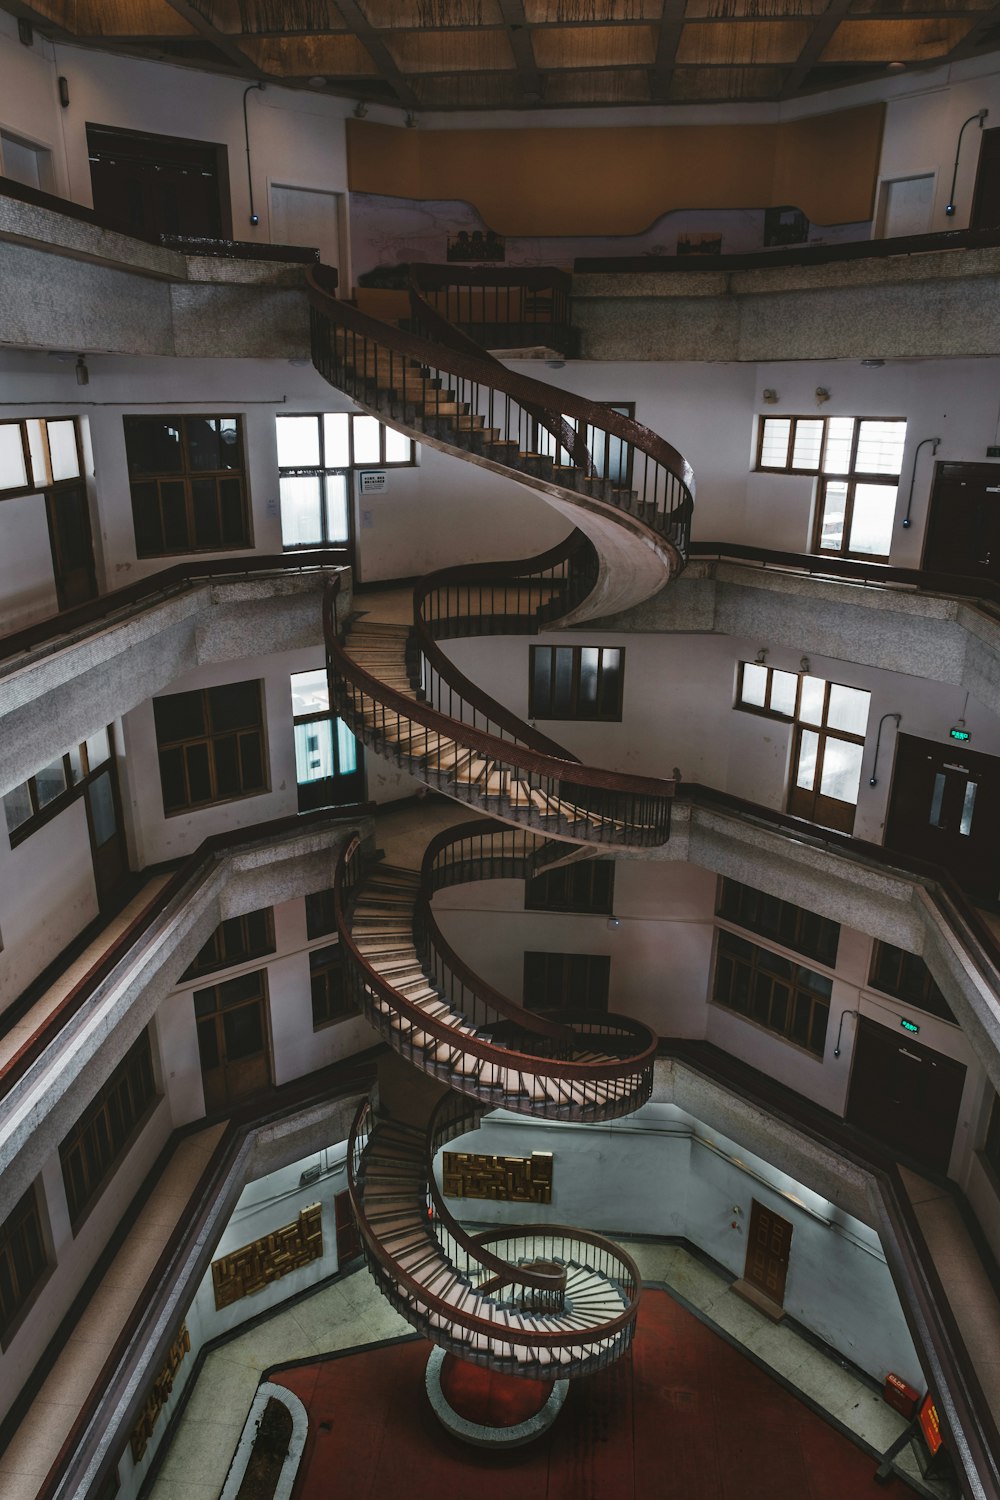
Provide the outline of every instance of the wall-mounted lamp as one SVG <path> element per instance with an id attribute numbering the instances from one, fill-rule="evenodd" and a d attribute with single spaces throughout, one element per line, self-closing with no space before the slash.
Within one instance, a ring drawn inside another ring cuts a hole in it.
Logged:
<path id="1" fill-rule="evenodd" d="M 308 87 L 315 90 L 319 90 L 324 88 L 326 84 L 326 78 L 322 75 L 314 75 L 309 77 L 307 81 Z"/>
<path id="2" fill-rule="evenodd" d="M 353 111 L 353 117 L 360 120 L 366 118 L 369 112 L 368 105 L 363 100 L 359 100 Z"/>
<path id="3" fill-rule="evenodd" d="M 815 398 L 817 406 L 824 404 L 830 400 L 830 392 L 828 388 L 818 386 L 815 391 Z"/>
<path id="4" fill-rule="evenodd" d="M 89 384 L 89 372 L 85 358 L 81 353 L 76 360 L 75 369 L 76 381 L 79 386 L 85 386 Z"/>
<path id="5" fill-rule="evenodd" d="M 861 360 L 861 367 L 868 369 L 876 369 L 884 367 L 886 360 L 879 358 L 866 358 Z"/>
<path id="6" fill-rule="evenodd" d="M 406 129 L 413 129 L 417 127 L 418 122 L 415 114 L 411 111 L 406 114 L 404 122 Z"/>
<path id="7" fill-rule="evenodd" d="M 857 1016 L 861 1013 L 855 1009 L 845 1009 L 841 1013 L 837 1037 L 837 1042 L 833 1052 L 834 1058 L 839 1058 L 841 1054 L 842 1031 L 845 1017 L 849 1015 Z"/>
<path id="8" fill-rule="evenodd" d="M 60 103 L 63 108 L 69 107 L 70 100 L 68 80 L 65 76 L 59 76 L 58 81 L 58 92 Z"/>
<path id="9" fill-rule="evenodd" d="M 945 209 L 946 216 L 951 217 L 955 215 L 956 209 L 954 199 L 962 140 L 965 130 L 970 123 L 977 119 L 981 130 L 989 112 L 988 108 L 982 108 L 966 120 L 961 127 L 958 139 L 951 186 L 948 203 Z"/>
<path id="10" fill-rule="evenodd" d="M 31 22 L 25 18 L 18 18 L 17 27 L 19 41 L 24 45 L 30 47 L 33 45 L 33 30 Z"/>
<path id="11" fill-rule="evenodd" d="M 807 675 L 811 673 L 811 666 L 809 658 L 807 656 L 803 655 L 800 660 L 800 664 L 799 669 L 800 673 Z"/>
<path id="12" fill-rule="evenodd" d="M 762 400 L 767 404 L 775 404 L 780 400 L 777 391 L 772 388 L 766 388 L 762 393 Z"/>
<path id="13" fill-rule="evenodd" d="M 247 96 L 255 90 L 263 91 L 267 84 L 263 81 L 259 81 L 245 88 L 243 95 L 243 111 L 247 168 L 249 204 L 249 222 L 252 227 L 256 227 L 259 223 L 259 218 L 254 208 L 253 189 L 247 108 Z"/>
<path id="14" fill-rule="evenodd" d="M 607 920 L 607 926 L 609 930 L 616 930 L 620 928 L 621 924 L 621 919 L 616 916 L 610 916 Z"/>
<path id="15" fill-rule="evenodd" d="M 922 439 L 914 451 L 906 512 L 901 524 L 904 530 L 912 526 L 911 511 L 917 461 L 921 448 L 930 442 L 932 446 L 932 456 L 936 453 L 941 441 L 940 437 Z"/>
<path id="16" fill-rule="evenodd" d="M 760 648 L 757 653 L 754 662 L 755 665 L 763 666 L 766 664 L 766 660 L 768 653 L 768 648 Z"/>
<path id="17" fill-rule="evenodd" d="M 888 719 L 894 719 L 898 728 L 902 715 L 897 712 L 890 712 L 883 715 L 879 722 L 869 784 L 872 788 L 877 785 L 877 769 L 883 723 Z"/>

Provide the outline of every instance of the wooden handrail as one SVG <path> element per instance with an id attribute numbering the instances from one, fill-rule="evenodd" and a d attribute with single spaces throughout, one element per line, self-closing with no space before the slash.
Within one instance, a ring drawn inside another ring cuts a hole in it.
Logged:
<path id="1" fill-rule="evenodd" d="M 410 261 L 405 268 L 409 277 L 420 289 L 435 290 L 452 285 L 479 287 L 501 286 L 524 287 L 534 290 L 557 289 L 568 294 L 573 283 L 569 272 L 550 266 L 487 266 L 460 262 L 443 264 Z"/>

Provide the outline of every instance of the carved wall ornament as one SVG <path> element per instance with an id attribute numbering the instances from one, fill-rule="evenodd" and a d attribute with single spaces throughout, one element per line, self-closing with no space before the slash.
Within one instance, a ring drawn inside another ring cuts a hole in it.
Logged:
<path id="1" fill-rule="evenodd" d="M 154 1381 L 140 1416 L 133 1428 L 130 1437 L 130 1446 L 133 1463 L 137 1464 L 142 1460 L 159 1416 L 171 1394 L 178 1370 L 191 1346 L 189 1333 L 186 1323 L 182 1323 L 170 1348 L 163 1366 Z"/>
<path id="2" fill-rule="evenodd" d="M 449 1196 L 484 1200 L 551 1204 L 553 1173 L 553 1157 L 551 1152 L 533 1152 L 531 1157 L 502 1156 L 473 1153 L 444 1152 L 443 1157 L 443 1192 Z"/>
<path id="3" fill-rule="evenodd" d="M 212 1278 L 216 1309 L 220 1310 L 244 1297 L 252 1295 L 292 1271 L 320 1258 L 323 1253 L 321 1205 L 317 1203 L 303 1209 L 296 1220 L 212 1262 Z"/>

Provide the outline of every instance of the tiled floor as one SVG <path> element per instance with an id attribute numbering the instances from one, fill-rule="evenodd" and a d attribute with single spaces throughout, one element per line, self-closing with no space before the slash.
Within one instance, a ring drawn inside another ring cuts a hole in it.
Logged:
<path id="1" fill-rule="evenodd" d="M 205 1361 L 169 1451 L 151 1490 L 149 1500 L 217 1500 L 262 1370 L 275 1364 L 405 1335 L 411 1331 L 378 1292 L 365 1270 L 358 1270 L 270 1318 L 211 1353 Z M 753 1356 L 878 1451 L 884 1451 L 904 1429 L 905 1423 L 866 1382 L 805 1340 L 787 1323 L 775 1324 L 732 1292 L 729 1281 L 676 1245 L 629 1241 L 627 1248 L 638 1263 L 645 1281 L 661 1283 L 676 1293 L 699 1315 L 744 1347 Z M 899 1464 L 911 1480 L 919 1477 L 915 1464 L 904 1452 Z"/>

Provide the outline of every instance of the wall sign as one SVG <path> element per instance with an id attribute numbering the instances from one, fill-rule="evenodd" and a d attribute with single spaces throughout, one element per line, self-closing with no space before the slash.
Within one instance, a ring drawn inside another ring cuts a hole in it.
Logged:
<path id="1" fill-rule="evenodd" d="M 514 1202 L 551 1203 L 553 1164 L 552 1153 L 534 1151 L 530 1158 L 469 1153 L 445 1152 L 443 1159 L 443 1191 L 450 1196 Z"/>
<path id="2" fill-rule="evenodd" d="M 386 488 L 387 475 L 385 471 L 361 471 L 359 477 L 361 494 L 380 493 L 385 492 Z"/>
<path id="3" fill-rule="evenodd" d="M 908 1019 L 902 1018 L 900 1021 L 900 1025 L 903 1030 L 914 1035 L 919 1034 L 920 1026 Z"/>

